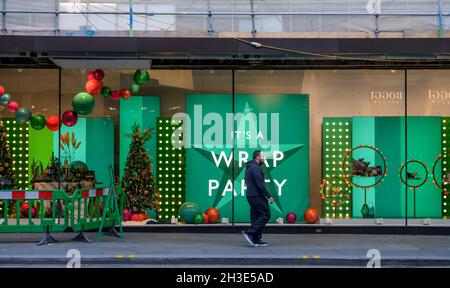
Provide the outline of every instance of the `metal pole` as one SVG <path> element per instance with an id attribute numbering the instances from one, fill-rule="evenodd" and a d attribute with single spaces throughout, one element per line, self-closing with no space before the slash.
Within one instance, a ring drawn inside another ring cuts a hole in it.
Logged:
<path id="1" fill-rule="evenodd" d="M 439 24 L 439 38 L 444 38 L 443 23 L 442 6 L 441 0 L 439 0 L 438 5 Z"/>
<path id="2" fill-rule="evenodd" d="M 408 105 L 407 107 L 408 99 L 408 78 L 407 80 L 408 75 L 408 71 L 406 68 L 404 71 L 404 86 L 405 92 L 404 109 L 405 121 L 404 128 L 405 146 L 404 144 L 405 152 L 405 159 L 408 159 L 408 143 L 407 145 L 408 139 Z M 405 226 L 408 226 L 408 177 L 406 177 L 405 188 Z M 406 172 L 408 168 L 406 163 Z"/>
<path id="3" fill-rule="evenodd" d="M 235 161 L 236 157 L 235 152 L 234 138 L 235 134 L 234 128 L 235 122 L 234 123 L 235 117 L 234 118 L 235 112 L 235 69 L 233 68 L 231 72 L 232 72 L 232 116 L 232 139 L 233 143 L 232 148 L 232 153 L 233 161 L 230 163 L 234 163 L 232 165 L 232 226 L 236 225 L 235 224 L 235 197 L 234 193 L 235 189 L 234 184 L 235 186 Z"/>
<path id="4" fill-rule="evenodd" d="M 58 36 L 60 34 L 59 21 L 59 12 L 58 14 L 59 8 L 59 0 L 55 0 L 55 31 L 54 30 L 55 36 Z"/>
<path id="5" fill-rule="evenodd" d="M 2 7 L 2 16 L 3 14 L 2 21 L 2 34 L 6 35 L 6 0 L 3 0 Z"/>
<path id="6" fill-rule="evenodd" d="M 375 38 L 378 38 L 376 39 L 380 38 L 379 22 L 379 16 L 380 16 L 379 14 L 375 14 Z"/>
<path id="7" fill-rule="evenodd" d="M 129 11 L 129 37 L 133 37 L 133 10 L 132 5 L 133 7 L 133 2 L 134 1 L 130 0 Z"/>
<path id="8" fill-rule="evenodd" d="M 208 0 L 207 4 L 208 6 L 208 12 L 209 24 L 208 35 L 211 39 L 214 35 L 212 19 L 212 15 L 211 6 L 210 0 Z"/>
<path id="9" fill-rule="evenodd" d="M 250 0 L 251 10 L 252 29 L 251 34 L 252 32 L 252 38 L 256 38 L 256 32 L 257 32 L 255 28 L 255 19 L 254 8 L 254 4 L 253 0 Z"/>

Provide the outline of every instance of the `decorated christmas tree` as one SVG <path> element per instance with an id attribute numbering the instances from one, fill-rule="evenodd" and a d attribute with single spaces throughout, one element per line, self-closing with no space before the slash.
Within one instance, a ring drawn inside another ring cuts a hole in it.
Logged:
<path id="1" fill-rule="evenodd" d="M 5 129 L 2 121 L 0 119 L 0 190 L 7 189 L 12 189 L 14 184 L 14 180 L 15 178 L 13 170 L 13 164 L 7 139 L 6 129 Z"/>
<path id="2" fill-rule="evenodd" d="M 159 205 L 159 193 L 155 188 L 155 182 L 152 169 L 152 162 L 148 153 L 144 146 L 144 145 L 152 136 L 153 130 L 149 128 L 142 131 L 139 126 L 135 123 L 132 128 L 131 141 L 130 148 L 128 154 L 121 185 L 127 196 L 126 203 L 128 208 L 134 213 L 144 213 L 148 207 L 154 211 L 158 211 Z"/>

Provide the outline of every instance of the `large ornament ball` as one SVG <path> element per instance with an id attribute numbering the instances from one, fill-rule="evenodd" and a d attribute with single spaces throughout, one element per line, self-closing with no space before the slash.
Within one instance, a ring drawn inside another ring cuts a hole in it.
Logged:
<path id="1" fill-rule="evenodd" d="M 130 209 L 125 209 L 123 213 L 123 220 L 124 222 L 132 220 L 131 219 L 131 217 L 133 213 L 132 212 Z"/>
<path id="2" fill-rule="evenodd" d="M 90 80 L 95 79 L 94 71 L 89 71 L 87 75 L 87 79 Z"/>
<path id="3" fill-rule="evenodd" d="M 37 115 L 32 116 L 30 124 L 32 128 L 36 130 L 40 130 L 44 128 L 46 125 L 46 120 L 44 116 L 39 114 L 35 114 Z"/>
<path id="4" fill-rule="evenodd" d="M 209 223 L 213 224 L 218 222 L 220 218 L 220 213 L 218 209 L 216 208 L 209 208 L 206 212 L 209 218 Z"/>
<path id="5" fill-rule="evenodd" d="M 87 92 L 92 95 L 94 95 L 100 93 L 102 90 L 103 85 L 101 81 L 94 79 L 90 79 L 92 80 L 87 81 L 85 85 L 86 92 Z"/>
<path id="6" fill-rule="evenodd" d="M 7 106 L 9 110 L 9 111 L 14 112 L 16 112 L 19 108 L 19 103 L 15 101 L 12 101 L 8 102 Z"/>
<path id="7" fill-rule="evenodd" d="M 31 119 L 32 114 L 30 110 L 30 109 L 24 107 L 20 107 L 22 108 L 17 109 L 16 114 L 16 120 L 20 123 L 26 123 L 30 121 Z"/>
<path id="8" fill-rule="evenodd" d="M 142 214 L 141 214 L 136 213 L 132 215 L 130 220 L 133 221 L 139 222 L 144 220 Z"/>
<path id="9" fill-rule="evenodd" d="M 147 84 L 149 80 L 149 74 L 146 70 L 142 70 L 140 69 L 135 72 L 133 77 L 136 84 L 141 85 L 141 86 Z"/>
<path id="10" fill-rule="evenodd" d="M 312 208 L 308 208 L 304 213 L 304 217 L 305 221 L 309 224 L 313 224 L 317 222 L 319 219 L 319 214 L 318 210 Z"/>
<path id="11" fill-rule="evenodd" d="M 122 89 L 121 88 L 120 93 L 121 98 L 126 99 L 130 98 L 131 96 L 131 92 L 127 89 Z"/>
<path id="12" fill-rule="evenodd" d="M 59 128 L 59 117 L 56 115 L 52 115 L 48 117 L 46 123 L 47 128 L 52 131 L 57 131 Z"/>
<path id="13" fill-rule="evenodd" d="M 110 87 L 106 86 L 103 86 L 101 93 L 104 97 L 106 97 L 110 96 L 112 91 Z"/>
<path id="14" fill-rule="evenodd" d="M 116 101 L 120 99 L 120 91 L 118 90 L 114 90 L 111 92 L 111 96 L 112 100 Z"/>
<path id="15" fill-rule="evenodd" d="M 202 214 L 197 214 L 194 218 L 194 223 L 197 224 L 202 224 L 203 222 L 203 218 Z"/>
<path id="16" fill-rule="evenodd" d="M 94 71 L 94 77 L 95 79 L 100 81 L 101 80 L 104 78 L 105 74 L 103 70 L 102 69 L 98 69 Z"/>
<path id="17" fill-rule="evenodd" d="M 26 201 L 22 203 L 20 207 L 20 213 L 22 217 L 28 217 L 29 205 L 29 203 L 30 202 Z M 31 212 L 33 218 L 36 217 L 37 213 L 37 211 L 35 207 L 33 205 L 31 208 L 32 212 L 32 214 Z"/>
<path id="18" fill-rule="evenodd" d="M 1 96 L 0 97 L 0 103 L 4 104 L 5 105 L 9 104 L 8 103 L 11 99 L 11 97 L 9 93 L 5 93 Z"/>
<path id="19" fill-rule="evenodd" d="M 5 90 L 4 86 L 0 85 L 0 95 L 4 94 Z"/>
<path id="20" fill-rule="evenodd" d="M 67 126 L 69 127 L 73 126 L 77 123 L 78 119 L 77 113 L 75 111 L 69 110 L 67 111 L 65 111 L 62 116 L 62 123 Z"/>
<path id="21" fill-rule="evenodd" d="M 129 88 L 130 92 L 134 95 L 134 94 L 138 93 L 138 92 L 140 88 L 140 86 L 138 84 L 134 83 L 132 84 L 131 84 Z"/>
<path id="22" fill-rule="evenodd" d="M 208 224 L 209 222 L 209 216 L 208 215 L 204 213 L 203 215 L 202 213 L 203 223 L 204 224 Z"/>
<path id="23" fill-rule="evenodd" d="M 84 171 L 88 171 L 88 167 L 87 164 L 81 161 L 74 161 L 70 164 L 69 169 L 69 171 L 73 174 L 80 174 L 84 172 Z"/>
<path id="24" fill-rule="evenodd" d="M 291 224 L 294 223 L 295 223 L 296 219 L 297 218 L 295 213 L 291 212 L 287 214 L 286 217 L 286 221 Z"/>
<path id="25" fill-rule="evenodd" d="M 79 115 L 87 115 L 91 113 L 94 110 L 95 106 L 95 101 L 94 97 L 90 94 L 85 92 L 81 92 L 76 95 L 75 96 L 72 101 L 72 106 L 75 112 Z"/>
<path id="26" fill-rule="evenodd" d="M 185 202 L 180 206 L 179 211 L 180 218 L 184 220 L 185 223 L 189 224 L 193 224 L 196 216 L 202 213 L 200 208 L 198 204 L 191 202 Z"/>

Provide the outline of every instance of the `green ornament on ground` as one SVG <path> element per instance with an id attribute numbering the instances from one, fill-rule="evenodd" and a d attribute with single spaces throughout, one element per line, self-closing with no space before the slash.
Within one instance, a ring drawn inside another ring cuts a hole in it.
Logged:
<path id="1" fill-rule="evenodd" d="M 16 120 L 20 123 L 26 123 L 30 121 L 31 119 L 31 112 L 28 108 L 22 107 L 16 111 Z"/>
<path id="2" fill-rule="evenodd" d="M 203 218 L 202 214 L 197 214 L 194 218 L 194 223 L 197 224 L 202 224 L 203 222 Z"/>
<path id="3" fill-rule="evenodd" d="M 81 115 L 87 115 L 91 113 L 94 110 L 95 106 L 95 100 L 93 96 L 86 92 L 80 92 L 73 98 L 72 103 L 73 110 L 78 114 Z"/>
<path id="4" fill-rule="evenodd" d="M 200 214 L 201 217 L 201 212 L 202 212 L 198 204 L 191 202 L 184 202 L 180 207 L 179 212 L 180 218 L 184 220 L 185 223 L 189 224 L 193 224 L 196 216 Z"/>
<path id="5" fill-rule="evenodd" d="M 101 89 L 101 94 L 105 97 L 107 97 L 111 95 L 111 91 L 112 91 L 110 87 L 106 86 L 103 86 L 102 91 Z"/>
<path id="6" fill-rule="evenodd" d="M 130 85 L 129 89 L 132 94 L 138 93 L 138 92 L 140 88 L 140 86 L 138 84 L 134 83 Z"/>
<path id="7" fill-rule="evenodd" d="M 365 204 L 362 206 L 361 213 L 363 218 L 368 218 L 369 210 L 369 208 L 367 204 Z"/>
<path id="8" fill-rule="evenodd" d="M 141 85 L 141 86 L 147 84 L 149 80 L 149 74 L 146 70 L 142 70 L 140 69 L 135 72 L 133 77 L 136 84 Z"/>

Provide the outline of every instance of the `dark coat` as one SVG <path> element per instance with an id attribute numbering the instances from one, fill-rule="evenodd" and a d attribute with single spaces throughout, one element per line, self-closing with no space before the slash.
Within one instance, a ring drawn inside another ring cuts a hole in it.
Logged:
<path id="1" fill-rule="evenodd" d="M 246 194 L 248 197 L 261 196 L 265 196 L 267 199 L 272 197 L 265 184 L 264 177 L 262 170 L 258 164 L 255 160 L 251 160 L 246 163 L 245 181 L 246 183 Z"/>

